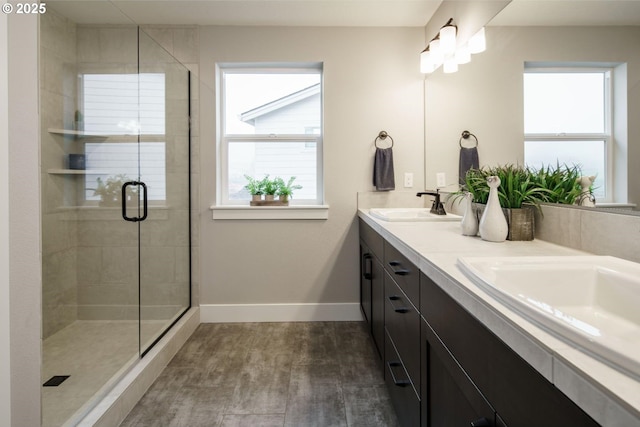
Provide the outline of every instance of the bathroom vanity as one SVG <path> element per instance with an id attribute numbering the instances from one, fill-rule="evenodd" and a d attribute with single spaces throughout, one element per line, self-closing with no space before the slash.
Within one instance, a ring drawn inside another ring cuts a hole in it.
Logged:
<path id="1" fill-rule="evenodd" d="M 520 316 L 479 288 L 460 271 L 456 263 L 460 256 L 491 256 L 580 255 L 585 253 L 541 241 L 492 243 L 461 235 L 459 222 L 390 222 L 371 216 L 367 210 L 359 210 L 361 281 L 361 306 L 381 361 L 380 365 L 401 426 L 640 426 L 640 382 L 581 351 Z"/>

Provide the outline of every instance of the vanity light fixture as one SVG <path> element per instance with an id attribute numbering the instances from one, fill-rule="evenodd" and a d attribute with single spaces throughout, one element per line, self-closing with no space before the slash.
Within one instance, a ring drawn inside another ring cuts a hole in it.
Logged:
<path id="1" fill-rule="evenodd" d="M 456 60 L 457 64 L 462 65 L 470 62 L 471 60 L 471 53 L 469 47 L 467 43 L 465 43 L 465 44 L 457 48 L 454 55 Z"/>
<path id="2" fill-rule="evenodd" d="M 421 73 L 425 73 L 426 74 L 431 73 L 435 71 L 439 65 L 434 62 L 429 46 L 423 50 L 420 55 L 420 69 Z"/>
<path id="3" fill-rule="evenodd" d="M 456 50 L 457 44 L 456 35 L 457 31 L 457 27 L 452 24 L 454 18 L 452 18 L 439 30 L 440 48 L 445 56 L 454 54 Z"/>
<path id="4" fill-rule="evenodd" d="M 458 71 L 458 64 L 454 55 L 455 54 L 453 54 L 446 56 L 443 65 L 443 72 L 446 73 L 453 73 Z"/>
<path id="5" fill-rule="evenodd" d="M 443 64 L 443 73 L 453 73 L 458 71 L 458 65 L 469 63 L 471 60 L 471 54 L 483 52 L 486 48 L 485 32 L 484 27 L 471 37 L 468 42 L 458 46 L 457 33 L 457 27 L 453 22 L 453 18 L 450 18 L 428 45 L 420 54 L 420 71 L 425 74 L 431 74 Z"/>
<path id="6" fill-rule="evenodd" d="M 484 52 L 486 49 L 486 44 L 485 31 L 484 26 L 475 34 L 470 38 L 469 43 L 470 52 L 473 54 Z"/>

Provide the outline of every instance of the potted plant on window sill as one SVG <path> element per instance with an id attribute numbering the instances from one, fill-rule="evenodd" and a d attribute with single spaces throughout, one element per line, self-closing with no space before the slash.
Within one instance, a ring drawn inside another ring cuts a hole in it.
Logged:
<path id="1" fill-rule="evenodd" d="M 116 207 L 121 205 L 122 191 L 122 186 L 130 179 L 124 174 L 117 174 L 119 175 L 110 176 L 104 182 L 99 176 L 97 179 L 97 187 L 94 191 L 94 196 L 100 196 L 99 207 Z M 132 187 L 127 187 L 127 196 L 128 200 L 132 200 L 137 194 L 137 190 Z"/>
<path id="2" fill-rule="evenodd" d="M 300 185 L 293 185 L 293 183 L 296 178 L 295 176 L 292 176 L 286 183 L 282 178 L 278 177 L 276 179 L 277 189 L 277 193 L 280 201 L 284 203 L 288 203 L 293 194 L 293 190 L 301 189 L 303 187 Z"/>
<path id="3" fill-rule="evenodd" d="M 249 193 L 252 197 L 252 202 L 260 201 L 262 200 L 262 196 L 264 192 L 263 185 L 263 180 L 258 180 L 252 177 L 245 174 L 244 176 L 248 182 L 244 187 Z"/>
<path id="4" fill-rule="evenodd" d="M 264 179 L 261 182 L 265 197 L 265 201 L 271 201 L 271 202 L 275 200 L 275 196 L 278 189 L 278 186 L 276 180 L 277 178 L 273 180 L 269 179 L 269 175 L 266 175 Z"/>

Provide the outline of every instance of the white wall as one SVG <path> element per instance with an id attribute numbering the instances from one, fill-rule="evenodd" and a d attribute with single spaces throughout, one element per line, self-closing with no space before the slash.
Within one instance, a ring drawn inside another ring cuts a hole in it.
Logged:
<path id="1" fill-rule="evenodd" d="M 427 187 L 435 185 L 435 172 L 445 171 L 448 176 L 457 176 L 459 147 L 458 142 L 462 130 L 468 130 L 478 136 L 480 165 L 489 165 L 524 162 L 523 76 L 524 61 L 535 61 L 627 62 L 629 111 L 637 112 L 640 107 L 640 56 L 639 51 L 640 27 L 486 27 L 487 51 L 472 57 L 471 63 L 461 66 L 458 73 L 444 75 L 441 70 L 427 77 L 425 88 L 426 143 L 425 162 Z M 640 171 L 632 166 L 640 157 L 640 146 L 636 143 L 640 137 L 640 124 L 630 113 L 628 122 L 629 196 L 630 201 L 640 202 Z"/>
<path id="2" fill-rule="evenodd" d="M 0 425 L 10 425 L 11 413 L 10 360 L 9 350 L 10 346 L 10 325 L 9 300 L 10 296 L 9 277 L 9 241 L 5 236 L 9 236 L 9 188 L 8 181 L 9 175 L 8 166 L 8 57 L 5 53 L 0 58 L 0 236 L 3 236 L 0 240 L 0 350 L 0 399 Z M 0 14 L 0 52 L 8 52 L 7 14 Z"/>
<path id="3" fill-rule="evenodd" d="M 38 19 L 36 15 L 13 15 L 8 16 L 8 75 L 9 79 L 8 100 L 11 107 L 8 114 L 9 124 L 8 128 L 9 154 L 9 245 L 10 251 L 9 270 L 11 343 L 10 347 L 11 367 L 11 423 L 6 425 L 17 426 L 40 426 L 40 394 L 41 388 L 40 367 L 41 293 L 40 225 L 39 163 L 38 72 Z"/>
<path id="4" fill-rule="evenodd" d="M 209 206 L 215 204 L 216 162 L 215 92 L 210 90 L 201 91 L 201 234 L 201 304 L 357 303 L 359 299 L 358 244 L 356 192 L 372 190 L 373 142 L 380 130 L 386 130 L 395 140 L 394 153 L 397 190 L 402 190 L 402 173 L 413 172 L 416 185 L 411 191 L 423 188 L 423 77 L 419 72 L 419 55 L 424 43 L 424 28 L 311 28 L 283 27 L 202 27 L 200 35 L 200 77 L 209 88 L 215 88 L 215 62 L 268 61 L 324 62 L 324 144 L 325 200 L 330 207 L 328 220 L 242 220 L 212 220 Z"/>

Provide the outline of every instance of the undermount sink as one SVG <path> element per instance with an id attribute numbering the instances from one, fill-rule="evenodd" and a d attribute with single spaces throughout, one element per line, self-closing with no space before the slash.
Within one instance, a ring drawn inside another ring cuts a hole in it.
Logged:
<path id="1" fill-rule="evenodd" d="M 439 215 L 430 213 L 430 209 L 424 208 L 376 208 L 368 210 L 370 214 L 375 217 L 386 221 L 401 222 L 426 221 L 460 221 L 462 216 L 447 213 L 446 215 Z"/>
<path id="2" fill-rule="evenodd" d="M 458 257 L 458 266 L 472 281 L 492 296 L 529 320 L 547 329 L 565 341 L 579 346 L 583 351 L 596 356 L 620 370 L 640 376 L 640 264 L 608 256 L 541 256 L 537 257 Z"/>

